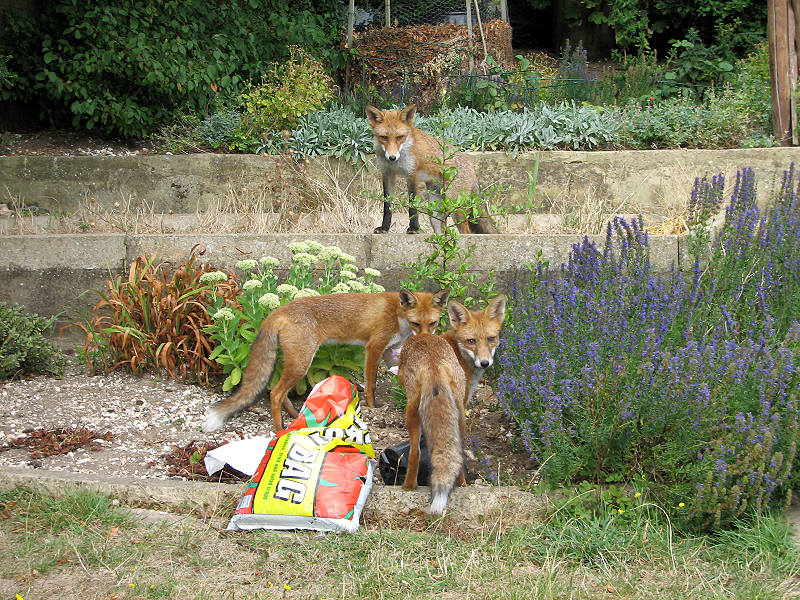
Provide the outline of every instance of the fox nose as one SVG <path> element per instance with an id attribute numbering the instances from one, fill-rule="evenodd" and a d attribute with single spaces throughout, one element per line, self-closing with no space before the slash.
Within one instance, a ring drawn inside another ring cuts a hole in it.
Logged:
<path id="1" fill-rule="evenodd" d="M 387 159 L 390 161 L 396 161 L 398 157 L 397 155 L 387 154 Z"/>
<path id="2" fill-rule="evenodd" d="M 482 368 L 486 368 L 491 364 L 489 360 L 488 360 L 485 359 L 480 361 L 480 364 Z"/>

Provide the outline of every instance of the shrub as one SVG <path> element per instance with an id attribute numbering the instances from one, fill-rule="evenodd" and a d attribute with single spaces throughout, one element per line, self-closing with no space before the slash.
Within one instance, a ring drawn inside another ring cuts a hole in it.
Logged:
<path id="1" fill-rule="evenodd" d="M 338 37 L 336 3 L 297 2 L 290 12 L 285 3 L 263 0 L 219 4 L 210 9 L 207 3 L 196 0 L 159 2 L 140 0 L 116 4 L 60 0 L 44 11 L 38 20 L 22 17 L 11 19 L 10 11 L 0 19 L 0 28 L 11 33 L 0 42 L 0 54 L 12 54 L 11 70 L 27 74 L 18 81 L 18 89 L 3 97 L 37 103 L 56 123 L 72 117 L 72 127 L 84 127 L 126 137 L 143 137 L 169 121 L 176 108 L 202 113 L 208 110 L 217 91 L 235 96 L 246 82 L 261 76 L 271 62 L 286 54 L 286 44 L 299 44 L 326 58 L 334 68 L 341 64 L 341 53 L 333 42 Z"/>
<path id="2" fill-rule="evenodd" d="M 44 333 L 49 329 L 56 317 L 47 319 L 35 314 L 27 314 L 21 306 L 0 302 L 0 380 L 24 374 L 50 374 L 59 375 L 63 374 L 66 362 L 66 358 L 55 345 L 44 337 Z"/>
<path id="3" fill-rule="evenodd" d="M 316 242 L 307 240 L 291 244 L 292 259 L 286 279 L 280 285 L 274 270 L 281 263 L 273 257 L 263 257 L 258 261 L 249 259 L 238 262 L 237 267 L 244 275 L 240 293 L 235 298 L 225 293 L 215 297 L 209 308 L 213 321 L 203 329 L 215 346 L 209 357 L 218 363 L 226 375 L 222 390 L 229 391 L 240 383 L 243 371 L 248 362 L 250 349 L 262 321 L 273 310 L 295 298 L 341 292 L 379 292 L 385 290 L 372 280 L 381 273 L 367 267 L 363 276 L 358 276 L 354 258 L 333 246 L 326 247 Z M 294 388 L 297 394 L 303 395 L 315 384 L 334 373 L 350 378 L 353 371 L 360 371 L 364 364 L 364 347 L 337 343 L 323 346 L 317 351 L 306 375 Z M 205 274 L 202 279 L 213 286 L 217 282 L 224 286 L 228 278 L 224 272 Z M 283 366 L 278 363 L 269 386 L 276 384 Z M 314 270 L 315 264 L 322 268 L 318 275 Z"/>
<path id="4" fill-rule="evenodd" d="M 284 62 L 272 64 L 262 79 L 261 84 L 242 94 L 241 98 L 245 113 L 242 126 L 257 133 L 259 138 L 262 132 L 295 128 L 300 117 L 323 108 L 325 102 L 334 97 L 334 83 L 325 71 L 322 62 L 310 56 L 308 52 L 294 45 L 290 50 L 290 58 Z"/>
<path id="5" fill-rule="evenodd" d="M 80 355 L 92 369 L 101 369 L 107 372 L 125 366 L 135 373 L 148 370 L 164 369 L 168 375 L 177 379 L 196 380 L 209 385 L 213 376 L 221 374 L 221 368 L 209 357 L 212 346 L 202 330 L 212 322 L 206 310 L 214 298 L 222 296 L 233 297 L 237 290 L 235 282 L 209 283 L 203 275 L 215 271 L 211 266 L 197 263 L 205 251 L 196 245 L 186 260 L 177 265 L 167 261 L 157 262 L 154 257 L 138 257 L 131 265 L 127 277 L 118 276 L 107 282 L 107 291 L 99 294 L 101 299 L 94 308 L 93 317 L 89 322 L 79 325 L 88 335 Z"/>
<path id="6" fill-rule="evenodd" d="M 781 505 L 786 501 L 795 455 L 799 413 L 797 403 L 800 327 L 795 319 L 796 271 L 795 223 L 800 221 L 792 171 L 787 172 L 785 188 L 764 219 L 758 215 L 751 170 L 742 171 L 727 209 L 726 222 L 707 269 L 701 269 L 698 255 L 690 282 L 677 271 L 663 276 L 654 273 L 649 261 L 648 237 L 641 224 L 616 219 L 610 224 L 603 250 L 587 239 L 573 247 L 569 262 L 555 278 L 541 265 L 528 285 L 514 290 L 494 387 L 507 411 L 520 425 L 524 442 L 552 484 L 584 480 L 602 483 L 630 480 L 642 473 L 653 480 L 661 501 L 674 509 L 674 517 L 689 527 L 712 528 L 729 523 L 746 511 Z M 710 214 L 724 187 L 720 179 L 698 183 L 692 202 L 705 205 L 699 212 Z"/>

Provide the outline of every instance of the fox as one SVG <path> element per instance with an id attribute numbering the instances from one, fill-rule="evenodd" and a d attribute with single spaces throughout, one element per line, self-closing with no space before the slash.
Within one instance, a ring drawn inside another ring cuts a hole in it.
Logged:
<path id="1" fill-rule="evenodd" d="M 491 300 L 483 310 L 470 310 L 456 300 L 450 300 L 447 307 L 451 328 L 440 335 L 451 346 L 464 372 L 468 383 L 462 406 L 462 410 L 470 401 L 487 368 L 493 364 L 494 356 L 499 341 L 499 337 L 505 317 L 506 307 L 506 295 L 500 294 Z"/>
<path id="2" fill-rule="evenodd" d="M 460 405 L 466 389 L 466 377 L 453 349 L 442 337 L 428 333 L 420 333 L 408 339 L 403 346 L 398 363 L 398 377 L 405 390 L 407 400 L 405 414 L 410 442 L 407 471 L 403 486 L 407 490 L 416 489 L 420 459 L 420 429 L 425 438 L 429 452 L 431 468 L 430 482 L 431 488 L 431 501 L 429 512 L 432 516 L 441 516 L 445 512 L 453 487 L 465 484 L 464 434 L 464 415 Z"/>
<path id="3" fill-rule="evenodd" d="M 382 110 L 370 105 L 365 108 L 368 121 L 372 128 L 377 165 L 381 173 L 384 199 L 382 224 L 374 229 L 374 233 L 388 233 L 392 217 L 389 197 L 393 195 L 395 178 L 400 175 L 407 179 L 409 195 L 413 197 L 419 193 L 421 184 L 425 184 L 432 195 L 440 200 L 442 196 L 442 178 L 443 165 L 434 159 L 443 155 L 440 142 L 426 132 L 414 126 L 416 106 L 412 104 L 398 110 Z M 455 152 L 448 144 L 446 153 L 454 155 L 444 163 L 457 168 L 457 173 L 446 192 L 454 195 L 460 192 L 478 192 L 479 186 L 473 164 L 465 154 Z M 463 214 L 455 214 L 459 233 L 475 233 L 494 234 L 499 232 L 486 215 L 486 206 L 483 214 L 473 220 L 466 219 Z M 418 211 L 410 205 L 408 234 L 419 233 Z M 430 216 L 431 226 L 436 233 L 441 233 L 443 227 L 442 214 Z"/>
<path id="4" fill-rule="evenodd" d="M 270 392 L 270 409 L 276 433 L 283 429 L 281 407 L 293 418 L 298 416 L 288 397 L 288 392 L 305 376 L 319 345 L 337 343 L 365 345 L 365 400 L 368 407 L 374 406 L 374 395 L 378 364 L 381 358 L 391 365 L 392 349 L 407 340 L 412 334 L 434 333 L 449 298 L 449 291 L 443 290 L 433 293 L 402 290 L 397 292 L 363 293 L 340 293 L 295 299 L 274 310 L 265 318 L 253 343 L 240 387 L 233 395 L 212 405 L 208 410 L 203 428 L 207 432 L 219 431 L 231 416 L 255 404 L 273 375 L 279 346 L 283 353 L 283 368 L 280 378 Z"/>

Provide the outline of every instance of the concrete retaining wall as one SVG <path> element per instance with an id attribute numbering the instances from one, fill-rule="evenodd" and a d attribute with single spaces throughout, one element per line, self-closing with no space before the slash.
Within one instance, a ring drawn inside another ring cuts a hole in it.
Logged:
<path id="1" fill-rule="evenodd" d="M 167 259 L 186 257 L 195 244 L 202 244 L 206 250 L 203 261 L 220 268 L 233 268 L 238 260 L 272 255 L 288 266 L 290 259 L 289 243 L 311 237 L 307 235 L 283 234 L 260 236 L 236 234 L 208 235 L 198 233 L 173 235 L 80 234 L 14 236 L 0 236 L 0 301 L 21 303 L 30 311 L 46 316 L 59 315 L 57 324 L 61 326 L 80 320 L 99 299 L 93 290 L 105 290 L 107 278 L 125 273 L 133 260 L 144 255 Z M 474 245 L 473 270 L 483 277 L 488 269 L 495 270 L 498 291 L 509 291 L 513 282 L 529 278 L 526 263 L 535 264 L 539 255 L 555 267 L 567 261 L 573 244 L 581 240 L 574 235 L 495 235 L 491 236 L 464 236 L 462 245 Z M 429 249 L 422 236 L 399 234 L 326 234 L 312 237 L 325 245 L 335 245 L 356 257 L 358 266 L 378 269 L 384 275 L 379 281 L 388 289 L 397 289 L 408 273 L 404 265 Z M 685 244 L 680 236 L 652 236 L 651 241 L 651 259 L 658 270 L 665 271 L 685 263 Z M 81 332 L 74 328 L 61 331 L 60 336 L 74 338 Z M 603 243 L 602 236 L 590 236 L 600 247 Z"/>
<path id="2" fill-rule="evenodd" d="M 380 186 L 372 158 L 360 170 L 340 161 L 317 156 L 301 166 L 278 156 L 195 154 L 170 156 L 78 157 L 13 156 L 0 158 L 0 194 L 7 196 L 0 203 L 13 199 L 51 211 L 72 211 L 89 197 L 106 206 L 132 200 L 134 205 L 153 206 L 164 212 L 189 213 L 200 210 L 234 190 L 257 188 L 276 201 L 299 192 L 306 202 L 313 202 L 316 192 L 308 186 L 306 176 L 324 180 L 334 177 L 356 194 L 378 194 Z M 762 193 L 767 194 L 777 175 L 800 156 L 797 148 L 760 149 L 571 152 L 563 151 L 529 152 L 514 156 L 501 152 L 470 153 L 482 184 L 501 188 L 499 199 L 509 208 L 527 203 L 532 211 L 565 213 L 588 203 L 603 208 L 604 212 L 641 213 L 647 217 L 677 213 L 685 206 L 694 178 L 722 173 L 732 182 L 737 169 L 752 165 L 760 178 Z M 529 178 L 538 157 L 539 163 L 535 198 L 527 198 Z"/>

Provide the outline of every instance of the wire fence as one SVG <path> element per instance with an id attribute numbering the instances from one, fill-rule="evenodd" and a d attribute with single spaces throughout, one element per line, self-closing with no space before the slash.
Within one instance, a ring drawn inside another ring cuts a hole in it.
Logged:
<path id="1" fill-rule="evenodd" d="M 514 59 L 511 43 L 511 27 L 500 16 L 506 16 L 503 2 L 483 0 L 359 0 L 348 13 L 348 44 L 357 51 L 348 68 L 344 91 L 346 102 L 362 108 L 368 104 L 385 107 L 414 103 L 426 111 L 465 106 L 481 110 L 522 109 L 545 101 L 556 103 L 567 101 L 609 104 L 623 98 L 647 98 L 648 93 L 665 97 L 681 86 L 673 81 L 665 81 L 655 65 L 629 65 L 623 69 L 606 66 L 599 70 L 589 68 L 584 48 L 566 46 L 560 59 L 553 59 L 546 65 L 532 65 L 528 59 Z"/>

